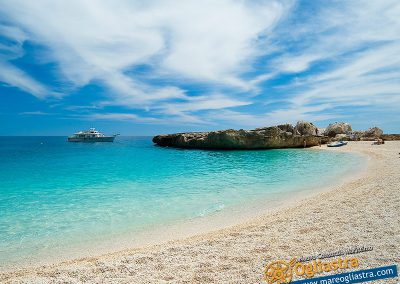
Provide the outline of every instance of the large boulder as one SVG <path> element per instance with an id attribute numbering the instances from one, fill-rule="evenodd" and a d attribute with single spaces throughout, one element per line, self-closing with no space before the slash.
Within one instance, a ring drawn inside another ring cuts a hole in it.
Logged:
<path id="1" fill-rule="evenodd" d="M 360 141 L 362 137 L 364 134 L 364 132 L 362 131 L 354 131 L 349 134 L 350 140 L 355 141 Z"/>
<path id="2" fill-rule="evenodd" d="M 294 132 L 294 128 L 292 124 L 284 124 L 276 126 L 281 130 L 287 132 L 289 132 L 293 134 Z"/>
<path id="3" fill-rule="evenodd" d="M 302 128 L 304 135 L 298 135 L 294 127 L 289 124 L 260 128 L 252 130 L 225 130 L 209 132 L 202 132 L 182 133 L 153 136 L 153 142 L 161 146 L 167 146 L 181 148 L 217 149 L 263 149 L 284 148 L 309 147 L 318 145 L 321 139 L 314 135 L 310 135 L 307 133 L 314 133 L 311 128 Z"/>
<path id="4" fill-rule="evenodd" d="M 364 138 L 380 138 L 383 134 L 383 130 L 377 127 L 372 127 L 365 131 L 362 136 Z"/>
<path id="5" fill-rule="evenodd" d="M 339 122 L 334 122 L 336 123 L 329 124 L 325 131 L 325 135 L 329 136 L 330 137 L 334 137 L 338 134 L 349 134 L 352 132 L 352 128 L 350 124 L 349 123 Z"/>
<path id="6" fill-rule="evenodd" d="M 318 135 L 318 131 L 317 127 L 312 124 L 312 123 L 304 121 L 298 121 L 295 127 L 295 132 L 299 133 L 301 135 Z"/>

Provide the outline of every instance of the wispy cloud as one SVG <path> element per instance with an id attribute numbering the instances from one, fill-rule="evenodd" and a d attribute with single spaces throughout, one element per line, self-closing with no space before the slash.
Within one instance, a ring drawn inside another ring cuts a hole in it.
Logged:
<path id="1" fill-rule="evenodd" d="M 29 40 L 35 41 L 48 47 L 51 52 L 47 55 L 57 62 L 62 76 L 77 86 L 83 86 L 94 80 L 100 81 L 113 91 L 112 102 L 137 107 L 171 99 L 186 99 L 184 91 L 177 86 L 156 86 L 147 84 L 125 73 L 132 67 L 143 63 L 153 67 L 152 71 L 159 77 L 179 78 L 211 84 L 215 83 L 240 88 L 246 84 L 239 75 L 249 68 L 249 63 L 264 52 L 262 46 L 254 44 L 258 37 L 269 32 L 288 8 L 278 1 L 258 2 L 241 2 L 229 0 L 216 1 L 150 1 L 145 3 L 137 1 L 121 1 L 117 3 L 106 1 L 79 1 L 57 2 L 43 0 L 32 2 L 26 1 L 2 2 L 1 9 L 6 19 L 14 23 L 29 35 Z"/>
<path id="2" fill-rule="evenodd" d="M 28 74 L 19 68 L 8 62 L 24 55 L 23 44 L 28 38 L 27 34 L 17 27 L 5 25 L 0 23 L 0 35 L 8 40 L 6 43 L 0 42 L 0 81 L 11 87 L 16 87 L 39 98 L 43 98 L 48 96 L 52 93 L 46 86 L 34 79 Z"/>
<path id="3" fill-rule="evenodd" d="M 362 1 L 262 1 L 193 1 L 102 1 L 0 1 L 0 16 L 4 19 L 0 27 L 0 34 L 14 44 L 0 46 L 0 80 L 8 85 L 15 86 L 40 98 L 57 95 L 57 87 L 37 80 L 15 64 L 15 59 L 24 56 L 24 42 L 45 46 L 45 59 L 57 65 L 57 77 L 78 89 L 90 85 L 100 85 L 105 88 L 100 100 L 86 104 L 94 107 L 86 109 L 85 118 L 90 119 L 129 120 L 156 124 L 164 121 L 203 124 L 234 122 L 238 125 L 270 124 L 303 119 L 318 121 L 352 116 L 350 109 L 365 110 L 365 114 L 400 105 L 400 17 L 400 3 L 396 0 Z M 137 109 L 147 110 L 148 118 L 138 115 Z M 65 106 L 70 112 L 80 112 L 79 107 Z M 122 107 L 120 116 L 115 109 L 108 111 L 116 106 Z M 202 93 L 197 90 L 197 86 L 206 87 Z"/>
<path id="4" fill-rule="evenodd" d="M 329 108 L 325 105 L 313 106 L 315 107 L 310 106 L 299 108 L 295 108 L 291 107 L 286 109 L 281 109 L 263 113 L 256 114 L 229 110 L 211 111 L 207 112 L 206 116 L 209 121 L 222 121 L 226 126 L 231 127 L 239 126 L 249 128 L 256 128 L 262 126 L 274 125 L 286 123 L 290 123 L 294 124 L 299 120 L 303 120 L 316 122 L 329 119 L 336 118 L 336 119 L 342 117 L 328 112 L 321 113 L 320 111 Z"/>
<path id="5" fill-rule="evenodd" d="M 64 117 L 66 119 L 74 119 L 94 121 L 125 121 L 134 123 L 145 124 L 150 124 L 169 125 L 173 124 L 180 125 L 190 125 L 209 124 L 213 124 L 207 121 L 203 121 L 193 116 L 182 113 L 180 113 L 174 116 L 157 117 L 141 116 L 135 114 L 127 113 L 122 113 L 97 113 L 75 114 Z"/>
<path id="6" fill-rule="evenodd" d="M 21 115 L 36 116 L 51 115 L 54 113 L 50 113 L 39 111 L 31 111 L 29 112 L 24 112 L 18 113 Z"/>
<path id="7" fill-rule="evenodd" d="M 159 119 L 148 117 L 141 117 L 137 115 L 133 114 L 123 113 L 97 113 L 95 114 L 86 114 L 77 116 L 73 116 L 73 118 L 79 118 L 89 120 L 100 120 L 121 121 L 129 121 L 145 123 L 159 123 L 160 121 Z"/>
<path id="8" fill-rule="evenodd" d="M 370 114 L 373 109 L 377 112 L 393 104 L 400 106 L 400 58 L 395 54 L 400 54 L 400 20 L 398 16 L 400 12 L 400 3 L 396 1 L 360 1 L 330 2 L 317 10 L 314 15 L 307 15 L 307 20 L 297 29 L 293 28 L 292 20 L 294 16 L 288 20 L 274 36 L 281 39 L 277 44 L 281 46 L 284 51 L 266 62 L 270 69 L 268 73 L 259 75 L 260 81 L 266 81 L 287 76 L 294 78 L 284 84 L 279 86 L 281 91 L 287 94 L 281 101 L 282 109 L 273 110 L 270 114 L 277 114 L 287 120 L 292 117 L 300 119 L 307 113 L 306 117 L 323 117 L 331 112 L 334 117 L 346 116 L 352 118 L 351 108 L 362 106 Z"/>
<path id="9" fill-rule="evenodd" d="M 60 95 L 55 92 L 51 91 L 44 85 L 37 81 L 20 69 L 6 62 L 2 62 L 0 59 L 0 81 L 5 82 L 9 86 L 16 87 L 33 95 L 39 98 L 45 98 L 51 95 L 58 96 Z"/>

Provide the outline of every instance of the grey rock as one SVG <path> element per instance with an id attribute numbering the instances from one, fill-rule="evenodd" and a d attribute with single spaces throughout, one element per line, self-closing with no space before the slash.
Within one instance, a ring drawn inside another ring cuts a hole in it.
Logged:
<path id="1" fill-rule="evenodd" d="M 295 131 L 296 131 L 301 135 L 317 135 L 317 127 L 312 124 L 312 123 L 304 121 L 300 121 L 296 123 Z"/>
<path id="2" fill-rule="evenodd" d="M 289 148 L 304 147 L 304 143 L 308 147 L 319 145 L 320 138 L 314 135 L 308 133 L 315 133 L 311 125 L 304 122 L 300 124 L 302 132 L 307 134 L 301 135 L 297 135 L 296 130 L 292 125 L 287 124 L 269 127 L 259 128 L 252 130 L 235 130 L 231 129 L 218 131 L 206 132 L 197 132 L 160 135 L 153 137 L 153 142 L 160 146 L 166 146 L 180 148 L 216 149 L 260 149 Z"/>
<path id="3" fill-rule="evenodd" d="M 398 140 L 400 140 L 400 134 L 383 134 L 381 138 L 385 140 L 393 141 Z"/>
<path id="4" fill-rule="evenodd" d="M 281 130 L 287 132 L 294 133 L 294 129 L 293 125 L 289 124 L 284 124 L 282 125 L 278 125 L 277 127 Z"/>
<path id="5" fill-rule="evenodd" d="M 354 140 L 351 138 L 351 134 L 336 134 L 336 135 L 333 140 L 336 141 L 347 141 Z"/>
<path id="6" fill-rule="evenodd" d="M 362 136 L 366 138 L 380 138 L 383 134 L 383 130 L 377 127 L 372 127 L 365 131 Z"/>
<path id="7" fill-rule="evenodd" d="M 330 137 L 334 137 L 338 134 L 349 134 L 352 132 L 352 128 L 350 124 L 349 123 L 341 122 L 334 122 L 336 123 L 329 124 L 325 131 L 325 135 L 329 136 Z"/>

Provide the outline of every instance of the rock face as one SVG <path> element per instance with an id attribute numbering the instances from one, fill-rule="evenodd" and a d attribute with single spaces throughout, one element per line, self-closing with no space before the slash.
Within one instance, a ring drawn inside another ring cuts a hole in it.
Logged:
<path id="1" fill-rule="evenodd" d="M 315 133 L 315 127 L 310 123 L 302 122 L 294 127 L 289 124 L 280 125 L 271 127 L 259 128 L 252 130 L 235 130 L 231 129 L 227 130 L 208 132 L 202 132 L 182 133 L 163 135 L 154 136 L 152 141 L 160 146 L 167 146 L 179 148 L 217 149 L 261 149 L 284 148 L 288 148 L 309 147 L 319 145 L 320 138 L 311 133 Z M 301 136 L 298 132 L 306 133 Z"/>
<path id="2" fill-rule="evenodd" d="M 383 135 L 383 131 L 380 128 L 376 127 L 372 127 L 365 131 L 362 136 L 364 138 L 379 138 Z"/>
<path id="3" fill-rule="evenodd" d="M 297 133 L 301 135 L 318 135 L 318 131 L 317 127 L 312 124 L 312 123 L 304 121 L 298 121 L 295 127 L 296 134 Z"/>
<path id="4" fill-rule="evenodd" d="M 336 141 L 349 141 L 353 140 L 350 135 L 346 134 L 336 134 L 336 135 L 333 140 Z"/>
<path id="5" fill-rule="evenodd" d="M 338 134 L 349 134 L 352 132 L 352 128 L 350 124 L 348 123 L 340 122 L 336 122 L 332 124 L 331 124 L 327 127 L 324 134 L 330 137 L 334 137 Z"/>
<path id="6" fill-rule="evenodd" d="M 381 138 L 385 140 L 392 141 L 396 140 L 400 140 L 400 134 L 383 134 Z"/>
<path id="7" fill-rule="evenodd" d="M 336 141 L 340 140 L 355 141 L 372 141 L 376 139 L 377 138 L 381 138 L 385 135 L 383 135 L 383 131 L 379 128 L 378 127 L 374 127 L 364 131 L 353 131 L 345 133 L 338 134 L 337 133 L 333 139 L 331 135 L 331 140 L 336 140 Z"/>

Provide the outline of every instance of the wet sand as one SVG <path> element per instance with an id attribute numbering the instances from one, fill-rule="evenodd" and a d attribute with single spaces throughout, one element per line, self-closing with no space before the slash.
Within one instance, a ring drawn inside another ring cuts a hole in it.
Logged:
<path id="1" fill-rule="evenodd" d="M 88 257 L 34 268 L 18 269 L 0 274 L 0 283 L 265 283 L 263 272 L 266 264 L 279 259 L 288 261 L 295 257 L 300 257 L 364 246 L 372 246 L 374 250 L 353 255 L 359 258 L 359 266 L 356 270 L 400 263 L 400 141 L 390 141 L 383 145 L 372 146 L 370 142 L 350 142 L 346 147 L 325 149 L 329 151 L 347 151 L 364 154 L 370 157 L 367 169 L 364 174 L 333 188 L 304 199 L 300 199 L 274 211 L 239 225 L 188 238 L 148 247 L 121 251 L 96 257 Z M 383 283 L 398 283 L 398 279 L 388 279 Z"/>

